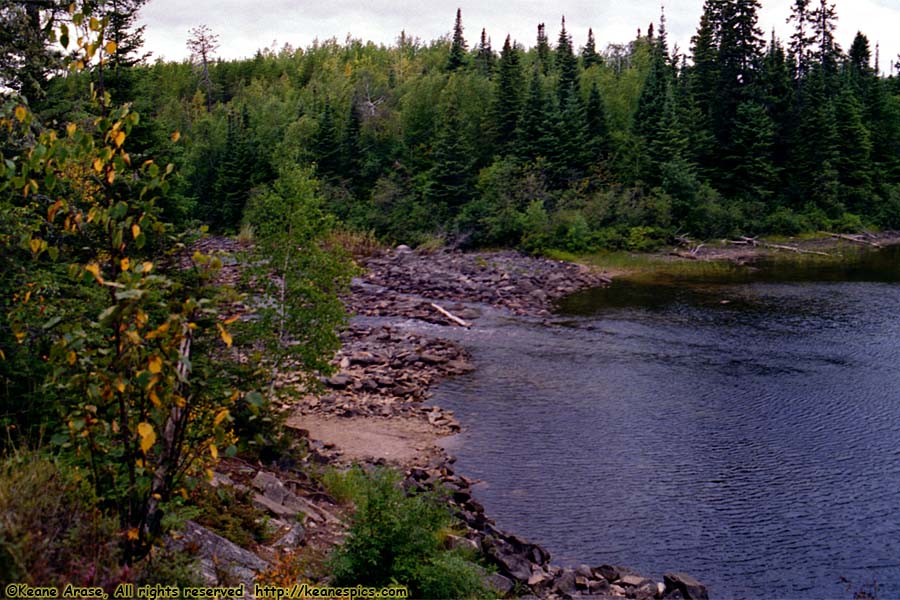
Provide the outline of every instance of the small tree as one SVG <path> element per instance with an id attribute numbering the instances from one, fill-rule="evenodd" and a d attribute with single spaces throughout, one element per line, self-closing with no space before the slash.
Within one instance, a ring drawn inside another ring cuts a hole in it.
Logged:
<path id="1" fill-rule="evenodd" d="M 200 82 L 206 89 L 207 111 L 211 111 L 212 101 L 212 83 L 209 70 L 209 66 L 214 54 L 218 48 L 218 35 L 214 34 L 209 27 L 204 24 L 190 30 L 190 36 L 187 42 L 187 46 L 191 54 L 191 60 L 199 68 L 200 74 Z"/>

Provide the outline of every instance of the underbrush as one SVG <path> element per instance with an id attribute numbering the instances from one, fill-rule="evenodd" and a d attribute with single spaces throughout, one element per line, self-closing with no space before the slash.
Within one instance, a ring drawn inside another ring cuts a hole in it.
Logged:
<path id="1" fill-rule="evenodd" d="M 490 595 L 482 583 L 483 569 L 460 551 L 446 549 L 445 540 L 453 524 L 446 501 L 436 494 L 405 495 L 399 484 L 399 476 L 394 472 L 382 469 L 366 475 L 361 469 L 352 469 L 343 475 L 334 472 L 326 478 L 326 486 L 331 493 L 353 502 L 356 508 L 347 539 L 333 554 L 330 562 L 334 586 L 376 586 L 403 585 L 409 589 L 412 598 L 476 598 Z"/>

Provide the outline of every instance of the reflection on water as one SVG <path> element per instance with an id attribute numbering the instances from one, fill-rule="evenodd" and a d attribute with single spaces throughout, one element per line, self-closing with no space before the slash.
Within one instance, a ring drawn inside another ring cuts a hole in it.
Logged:
<path id="1" fill-rule="evenodd" d="M 436 403 L 454 409 L 468 429 L 454 450 L 460 471 L 490 482 L 476 493 L 500 524 L 546 545 L 559 563 L 625 564 L 661 578 L 663 570 L 684 570 L 709 583 L 715 598 L 850 598 L 840 576 L 861 584 L 877 580 L 885 597 L 900 596 L 900 295 L 898 253 L 892 250 L 863 258 L 851 269 L 832 267 L 808 271 L 764 268 L 714 279 L 653 285 L 623 282 L 568 298 L 552 325 L 496 317 L 463 335 L 480 369 L 470 376 L 447 382 L 437 390 Z"/>

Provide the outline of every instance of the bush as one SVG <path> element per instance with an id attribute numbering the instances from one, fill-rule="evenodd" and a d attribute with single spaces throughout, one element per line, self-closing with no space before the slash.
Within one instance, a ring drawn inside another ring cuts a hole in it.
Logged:
<path id="1" fill-rule="evenodd" d="M 115 519 L 97 508 L 97 498 L 84 477 L 76 469 L 62 470 L 55 461 L 30 452 L 15 453 L 0 465 L 0 589 L 13 582 L 45 586 L 60 586 L 70 583 L 78 585 L 100 585 L 107 589 L 123 579 L 125 572 L 120 565 L 123 556 L 118 541 L 122 539 Z"/>
<path id="2" fill-rule="evenodd" d="M 466 598 L 483 596 L 486 592 L 482 585 L 479 568 L 457 553 L 443 548 L 444 533 L 452 523 L 446 506 L 438 497 L 430 495 L 405 496 L 399 485 L 396 473 L 380 469 L 360 482 L 357 471 L 352 477 L 354 487 L 361 485 L 362 489 L 351 492 L 357 499 L 357 507 L 346 542 L 332 557 L 333 584 L 337 586 L 386 586 L 394 583 L 407 586 L 412 598 Z"/>

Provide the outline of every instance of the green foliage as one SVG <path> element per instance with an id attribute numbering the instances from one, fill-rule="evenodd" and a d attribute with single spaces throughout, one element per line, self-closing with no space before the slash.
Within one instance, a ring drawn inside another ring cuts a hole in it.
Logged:
<path id="1" fill-rule="evenodd" d="M 337 330 L 345 321 L 345 312 L 337 295 L 348 286 L 352 270 L 348 259 L 339 248 L 328 248 L 322 241 L 334 228 L 334 220 L 323 212 L 318 183 L 309 168 L 288 165 L 281 168 L 277 180 L 252 198 L 245 219 L 255 230 L 255 244 L 244 262 L 244 273 L 252 294 L 258 298 L 255 304 L 255 319 L 242 322 L 237 331 L 244 339 L 257 340 L 259 356 L 268 369 L 270 385 L 274 387 L 280 374 L 289 367 L 299 371 L 309 384 L 314 384 L 314 373 L 331 371 L 330 359 L 340 346 Z"/>
<path id="2" fill-rule="evenodd" d="M 195 521 L 244 548 L 260 543 L 264 543 L 270 538 L 272 533 L 265 513 L 252 505 L 252 492 L 247 490 L 241 491 L 222 485 L 215 487 L 202 482 L 190 494 L 191 505 L 198 510 Z"/>
<path id="3" fill-rule="evenodd" d="M 405 496 L 398 484 L 398 476 L 391 471 L 379 470 L 367 477 L 362 492 L 356 491 L 356 510 L 347 539 L 332 558 L 333 585 L 349 585 L 383 586 L 397 584 L 408 586 L 411 597 L 432 598 L 481 598 L 487 591 L 482 587 L 479 568 L 459 555 L 443 548 L 443 534 L 451 524 L 447 507 L 436 496 Z"/>

